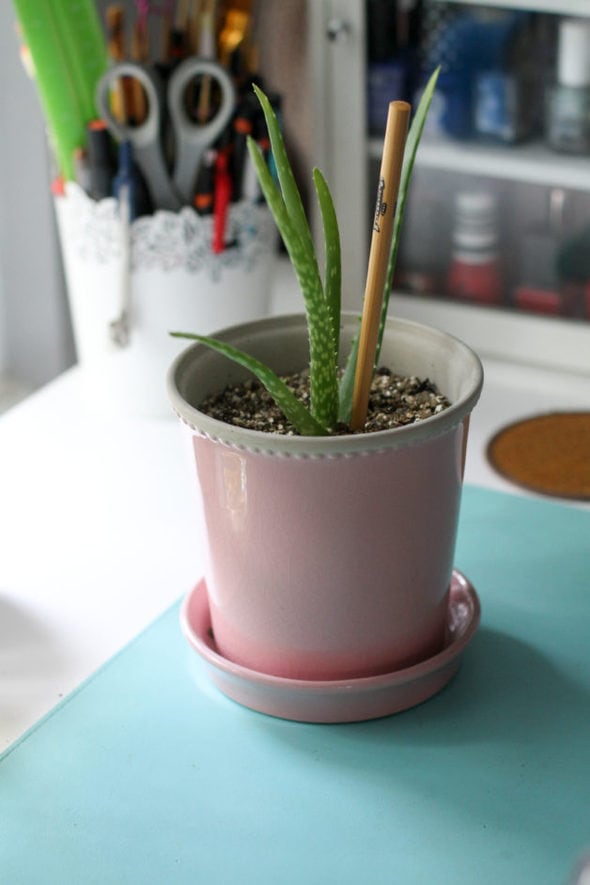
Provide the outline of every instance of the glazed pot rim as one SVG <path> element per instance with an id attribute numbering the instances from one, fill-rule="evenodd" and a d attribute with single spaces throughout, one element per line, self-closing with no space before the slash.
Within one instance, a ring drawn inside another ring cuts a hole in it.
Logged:
<path id="1" fill-rule="evenodd" d="M 469 415 L 479 399 L 483 383 L 483 369 L 480 359 L 471 348 L 455 336 L 427 325 L 395 317 L 387 317 L 386 331 L 393 334 L 397 331 L 421 341 L 430 342 L 452 348 L 455 354 L 459 354 L 467 372 L 466 389 L 442 412 L 414 424 L 368 433 L 316 436 L 291 436 L 236 427 L 209 416 L 188 401 L 182 391 L 186 384 L 187 373 L 194 372 L 195 361 L 212 366 L 225 365 L 231 361 L 198 342 L 194 342 L 180 352 L 171 365 L 167 377 L 168 397 L 173 409 L 181 421 L 199 435 L 231 447 L 252 452 L 301 457 L 331 457 L 370 454 L 417 444 L 451 431 Z M 305 314 L 298 313 L 273 316 L 226 328 L 212 336 L 227 342 L 257 334 L 263 335 L 279 329 L 283 332 L 307 330 Z M 355 332 L 358 322 L 358 313 L 343 313 L 341 326 Z M 224 384 L 211 387 L 210 394 L 223 388 Z M 241 368 L 240 373 L 246 378 L 249 373 Z M 423 345 L 422 350 L 426 353 L 428 348 Z M 435 376 L 433 382 L 440 384 Z"/>

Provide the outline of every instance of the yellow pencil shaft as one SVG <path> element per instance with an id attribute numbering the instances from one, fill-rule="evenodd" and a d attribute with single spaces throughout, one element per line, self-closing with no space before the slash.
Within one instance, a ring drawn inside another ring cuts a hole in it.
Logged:
<path id="1" fill-rule="evenodd" d="M 373 224 L 359 344 L 353 401 L 351 426 L 353 430 L 360 430 L 365 422 L 374 364 L 395 215 L 403 161 L 403 156 L 411 106 L 406 102 L 394 101 L 389 106 Z"/>

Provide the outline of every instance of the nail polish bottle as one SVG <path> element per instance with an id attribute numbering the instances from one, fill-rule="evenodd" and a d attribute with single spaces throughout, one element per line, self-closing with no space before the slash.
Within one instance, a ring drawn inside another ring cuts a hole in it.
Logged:
<path id="1" fill-rule="evenodd" d="M 560 21 L 558 37 L 557 76 L 556 85 L 550 90 L 547 107 L 546 137 L 549 145 L 553 150 L 574 154 L 590 154 L 590 19 L 566 18 Z"/>
<path id="2" fill-rule="evenodd" d="M 447 136 L 461 140 L 470 139 L 475 134 L 474 117 L 475 82 L 479 72 L 501 70 L 509 48 L 528 19 L 527 14 L 519 11 L 481 7 L 465 7 L 461 5 L 457 14 L 446 21 L 444 27 L 424 36 L 424 49 L 423 71 L 430 71 L 437 66 L 441 67 L 436 90 L 439 97 L 439 107 L 440 127 Z"/>
<path id="3" fill-rule="evenodd" d="M 569 314 L 570 310 L 571 291 L 562 285 L 558 271 L 558 259 L 563 239 L 564 220 L 564 212 L 566 193 L 562 188 L 552 188 L 549 193 L 549 202 L 547 219 L 540 223 L 536 223 L 523 233 L 520 250 L 519 282 L 513 293 L 514 306 L 520 310 L 553 315 Z"/>
<path id="4" fill-rule="evenodd" d="M 547 67 L 546 56 L 549 49 L 549 36 L 553 45 L 554 31 L 543 19 L 532 14 L 526 14 L 515 19 L 511 30 L 494 67 L 485 68 L 477 72 L 474 82 L 474 126 L 476 136 L 481 140 L 507 145 L 522 141 L 535 134 L 540 134 L 542 128 L 544 87 L 539 83 L 539 66 Z"/>
<path id="5" fill-rule="evenodd" d="M 455 202 L 455 223 L 453 233 L 453 253 L 448 275 L 448 293 L 451 297 L 490 305 L 502 303 L 503 284 L 500 266 L 497 221 L 497 208 L 495 196 L 490 191 L 463 191 L 456 194 Z"/>

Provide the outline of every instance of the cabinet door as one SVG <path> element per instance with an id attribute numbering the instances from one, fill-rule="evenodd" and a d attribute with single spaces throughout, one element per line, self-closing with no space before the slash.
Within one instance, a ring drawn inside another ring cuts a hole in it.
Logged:
<path id="1" fill-rule="evenodd" d="M 367 66 L 365 0 L 309 0 L 310 50 L 313 76 L 314 128 L 313 162 L 322 168 L 333 190 L 341 228 L 344 279 L 343 301 L 346 308 L 359 310 L 362 298 L 367 263 L 370 224 L 376 188 L 380 147 L 379 139 L 368 135 L 366 89 Z M 447 298 L 442 290 L 433 297 L 418 297 L 395 285 L 390 304 L 390 312 L 446 329 L 465 340 L 484 355 L 590 374 L 590 319 L 552 318 L 501 307 L 476 306 Z M 496 148 L 469 142 L 425 142 L 419 147 L 415 177 L 424 170 L 439 178 L 450 215 L 455 194 L 447 192 L 449 180 L 460 182 L 464 174 L 467 187 L 496 187 L 508 196 L 509 210 L 526 227 L 528 210 L 543 201 L 542 189 L 564 188 L 578 205 L 578 224 L 583 226 L 585 206 L 590 221 L 590 157 L 562 157 L 535 143 Z M 566 0 L 565 5 L 531 1 L 525 8 L 556 14 L 590 14 L 590 7 L 580 8 L 578 0 Z M 518 229 L 510 246 L 513 271 L 519 259 L 520 235 Z M 520 197 L 529 187 L 540 191 L 529 203 Z M 496 6 L 526 6 L 501 0 Z M 413 196 L 411 192 L 408 209 L 411 215 Z"/>
<path id="2" fill-rule="evenodd" d="M 365 50 L 365 21 L 362 2 L 358 0 L 308 0 L 309 42 L 312 69 L 314 136 L 312 163 L 322 170 L 333 194 L 340 227 L 343 257 L 343 305 L 345 309 L 359 309 L 364 291 L 368 251 L 368 146 L 366 133 L 365 80 L 366 57 Z M 317 242 L 321 244 L 321 234 L 316 213 L 314 224 Z"/>

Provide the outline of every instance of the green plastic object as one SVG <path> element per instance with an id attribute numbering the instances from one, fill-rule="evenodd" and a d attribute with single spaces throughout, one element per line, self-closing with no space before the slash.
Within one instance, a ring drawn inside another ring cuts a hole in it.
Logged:
<path id="1" fill-rule="evenodd" d="M 73 152 L 86 144 L 86 125 L 97 116 L 94 95 L 97 82 L 107 67 L 107 48 L 98 15 L 92 0 L 13 0 L 23 39 L 29 50 L 34 66 L 36 83 L 60 173 L 67 181 L 74 177 Z"/>

